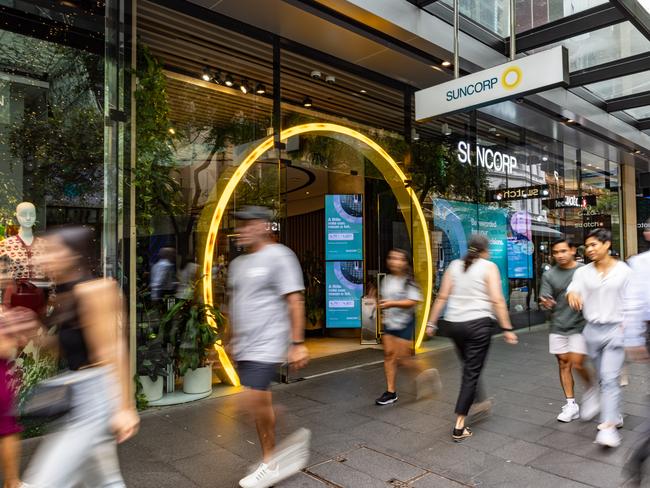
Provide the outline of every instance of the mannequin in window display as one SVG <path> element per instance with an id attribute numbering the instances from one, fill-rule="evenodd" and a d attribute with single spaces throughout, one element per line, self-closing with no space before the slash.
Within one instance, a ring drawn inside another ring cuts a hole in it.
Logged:
<path id="1" fill-rule="evenodd" d="M 37 259 L 45 253 L 44 240 L 34 236 L 33 227 L 36 221 L 36 207 L 30 202 L 22 202 L 16 208 L 16 216 L 20 229 L 17 235 L 9 237 L 0 243 L 0 256 L 4 256 L 9 259 L 8 272 L 11 279 L 9 285 L 3 289 L 3 304 L 8 307 L 23 306 L 41 314 L 45 304 L 46 290 L 49 286 L 44 272 Z"/>

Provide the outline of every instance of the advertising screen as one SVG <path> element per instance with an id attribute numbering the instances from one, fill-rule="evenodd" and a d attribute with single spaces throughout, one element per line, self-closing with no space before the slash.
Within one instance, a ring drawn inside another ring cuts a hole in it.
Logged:
<path id="1" fill-rule="evenodd" d="M 514 279 L 531 279 L 533 276 L 533 258 L 534 246 L 532 240 L 531 218 L 529 213 L 525 211 L 519 211 L 512 213 L 509 217 L 509 223 L 507 247 L 508 277 Z"/>
<path id="2" fill-rule="evenodd" d="M 442 233 L 442 239 L 438 244 L 436 274 L 436 286 L 440 285 L 445 270 L 453 260 L 462 258 L 467 251 L 469 237 L 475 233 L 485 234 L 489 241 L 490 259 L 499 267 L 504 295 L 508 297 L 507 230 L 507 213 L 505 209 L 467 202 L 434 199 L 434 230 Z"/>
<path id="3" fill-rule="evenodd" d="M 326 239 L 325 252 L 327 261 L 354 260 L 363 260 L 363 206 L 362 195 L 356 194 L 352 195 L 325 195 L 325 231 Z"/>
<path id="4" fill-rule="evenodd" d="M 330 328 L 356 328 L 361 327 L 361 302 L 363 295 L 363 261 L 331 261 L 326 263 L 326 326 Z"/>

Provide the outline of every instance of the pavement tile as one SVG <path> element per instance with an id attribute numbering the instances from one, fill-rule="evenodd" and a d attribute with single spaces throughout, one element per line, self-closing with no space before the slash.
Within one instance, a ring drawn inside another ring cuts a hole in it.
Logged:
<path id="1" fill-rule="evenodd" d="M 475 477 L 474 482 L 482 488 L 486 487 L 503 488 L 514 488 L 533 487 L 537 488 L 548 487 L 575 488 L 585 488 L 591 485 L 588 485 L 541 471 L 528 466 L 522 466 L 515 463 L 510 463 L 506 462 L 486 471 Z"/>
<path id="2" fill-rule="evenodd" d="M 305 473 L 300 473 L 282 482 L 275 484 L 275 488 L 324 488 L 328 486 L 323 482 Z"/>
<path id="3" fill-rule="evenodd" d="M 598 487 L 607 488 L 621 486 L 627 479 L 622 475 L 621 470 L 606 464 L 591 460 L 564 452 L 558 450 L 543 455 L 531 462 L 531 466 L 543 471 L 582 483 Z"/>
<path id="4" fill-rule="evenodd" d="M 386 482 L 393 480 L 397 480 L 405 482 L 423 475 L 426 471 L 402 460 L 396 458 L 368 448 L 361 448 L 349 452 L 345 454 L 345 464 L 350 467 Z"/>
<path id="5" fill-rule="evenodd" d="M 501 415 L 493 415 L 481 423 L 481 429 L 486 430 L 518 439 L 534 442 L 552 433 L 553 429 L 546 427 L 499 416 Z"/>
<path id="6" fill-rule="evenodd" d="M 409 484 L 410 487 L 417 488 L 457 488 L 466 487 L 466 484 L 462 484 L 435 474 L 431 473 L 426 475 L 419 479 Z"/>
<path id="7" fill-rule="evenodd" d="M 551 449 L 540 445 L 520 440 L 511 440 L 506 444 L 492 452 L 494 455 L 507 461 L 511 461 L 518 464 L 524 465 L 528 464 L 535 459 L 551 451 Z"/>
<path id="8" fill-rule="evenodd" d="M 386 488 L 386 482 L 372 477 L 365 473 L 357 470 L 347 465 L 343 462 L 334 461 L 330 461 L 325 463 L 308 468 L 308 473 L 312 473 L 322 479 L 343 487 L 350 488 Z"/>

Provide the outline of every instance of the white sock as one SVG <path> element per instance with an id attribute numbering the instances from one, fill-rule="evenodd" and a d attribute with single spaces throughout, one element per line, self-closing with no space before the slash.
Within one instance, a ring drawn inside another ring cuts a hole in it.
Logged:
<path id="1" fill-rule="evenodd" d="M 567 403 L 568 405 L 572 405 L 576 403 L 575 400 L 575 398 L 567 398 Z"/>

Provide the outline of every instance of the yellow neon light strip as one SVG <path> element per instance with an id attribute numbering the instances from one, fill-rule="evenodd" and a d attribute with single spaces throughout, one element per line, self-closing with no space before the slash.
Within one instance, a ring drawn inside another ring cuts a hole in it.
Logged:
<path id="1" fill-rule="evenodd" d="M 430 310 L 430 299 L 433 288 L 433 263 L 429 231 L 424 213 L 416 194 L 406 183 L 407 178 L 399 166 L 387 152 L 375 142 L 361 133 L 344 126 L 328 123 L 310 123 L 301 125 L 282 131 L 280 140 L 285 140 L 291 137 L 311 132 L 330 132 L 349 136 L 363 143 L 373 150 L 388 165 L 387 170 L 398 178 L 400 185 L 392 187 L 399 200 L 399 194 L 407 196 L 416 212 L 420 237 L 424 246 L 425 270 L 421 269 L 416 265 L 416 276 L 423 274 L 424 305 L 416 340 L 416 349 L 420 347 L 424 337 L 426 323 Z M 273 137 L 269 137 L 251 151 L 237 168 L 220 194 L 210 221 L 203 258 L 203 275 L 202 282 L 204 303 L 213 305 L 212 286 L 212 269 L 214 250 L 223 216 L 238 184 L 253 164 L 263 155 L 273 147 Z M 225 372 L 234 385 L 239 386 L 239 380 L 231 362 L 220 343 L 214 344 Z M 411 229 L 411 238 L 414 250 L 414 264 L 418 244 L 416 240 L 415 229 Z M 407 210 L 402 208 L 403 214 Z M 418 257 L 421 250 L 417 250 Z M 383 173 L 382 168 L 377 168 Z"/>

